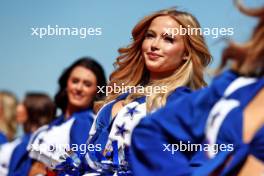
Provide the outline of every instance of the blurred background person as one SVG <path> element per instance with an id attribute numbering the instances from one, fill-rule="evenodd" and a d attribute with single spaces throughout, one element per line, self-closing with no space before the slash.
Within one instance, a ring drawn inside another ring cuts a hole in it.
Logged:
<path id="1" fill-rule="evenodd" d="M 23 121 L 23 130 L 25 133 L 23 136 L 11 142 L 3 144 L 0 148 L 0 176 L 8 175 L 13 176 L 18 175 L 16 176 L 23 175 L 28 175 L 28 171 L 31 166 L 32 161 L 33 160 L 29 158 L 27 148 L 28 143 L 33 132 L 40 127 L 51 122 L 55 116 L 55 105 L 50 97 L 44 93 L 31 93 L 27 93 L 23 101 L 20 105 L 23 110 L 24 115 L 25 119 Z"/>
<path id="2" fill-rule="evenodd" d="M 85 145 L 89 135 L 89 130 L 94 120 L 94 116 L 93 107 L 94 101 L 99 100 L 104 96 L 104 92 L 98 91 L 98 87 L 102 87 L 106 85 L 106 81 L 103 68 L 94 60 L 90 58 L 81 58 L 65 69 L 59 79 L 59 89 L 55 97 L 55 101 L 57 108 L 61 110 L 62 114 L 53 122 L 49 126 L 48 128 L 37 132 L 36 136 L 32 142 L 32 144 L 35 148 L 31 149 L 30 154 L 31 157 L 37 160 L 31 168 L 30 175 L 41 174 L 47 174 L 47 167 L 51 169 L 55 169 L 57 165 L 63 162 L 64 160 L 62 156 L 66 155 L 68 150 L 67 145 L 70 146 L 70 151 L 73 145 L 78 146 Z M 52 150 L 47 150 L 47 146 L 55 146 Z M 81 151 L 73 151 L 79 155 Z M 57 149 L 56 146 L 60 146 Z"/>
<path id="3" fill-rule="evenodd" d="M 0 144 L 8 140 L 9 141 L 13 139 L 15 135 L 16 131 L 16 112 L 17 100 L 16 96 L 12 93 L 7 91 L 0 91 Z"/>
<path id="4" fill-rule="evenodd" d="M 16 120 L 17 124 L 16 137 L 21 137 L 24 133 L 23 125 L 26 121 L 28 117 L 27 116 L 26 108 L 23 102 L 20 103 L 19 102 L 16 108 Z"/>

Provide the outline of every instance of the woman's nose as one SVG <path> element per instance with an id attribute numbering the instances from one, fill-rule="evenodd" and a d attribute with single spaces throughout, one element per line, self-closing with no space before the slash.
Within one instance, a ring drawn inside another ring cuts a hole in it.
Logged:
<path id="1" fill-rule="evenodd" d="M 82 83 L 78 83 L 76 86 L 76 90 L 81 91 L 83 87 L 83 84 Z"/>
<path id="2" fill-rule="evenodd" d="M 154 39 L 151 44 L 151 51 L 159 50 L 159 41 L 160 43 L 159 39 Z"/>

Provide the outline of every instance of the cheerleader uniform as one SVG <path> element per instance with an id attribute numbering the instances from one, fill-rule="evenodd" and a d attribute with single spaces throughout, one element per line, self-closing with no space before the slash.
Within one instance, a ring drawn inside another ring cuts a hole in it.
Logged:
<path id="1" fill-rule="evenodd" d="M 3 176 L 7 175 L 9 176 L 13 176 L 28 175 L 33 161 L 29 156 L 28 148 L 30 148 L 31 144 L 30 140 L 32 141 L 40 132 L 45 131 L 45 130 L 54 126 L 62 124 L 64 121 L 64 116 L 60 116 L 48 125 L 45 125 L 39 128 L 36 132 L 32 133 L 28 133 L 22 136 L 11 142 L 5 144 L 0 147 L 0 175 Z"/>
<path id="2" fill-rule="evenodd" d="M 260 128 L 255 134 L 251 141 L 246 144 L 243 140 L 243 113 L 245 109 L 251 101 L 264 87 L 264 79 L 240 77 L 231 83 L 224 95 L 215 105 L 211 110 L 207 120 L 205 131 L 206 139 L 208 143 L 212 146 L 215 144 L 221 145 L 224 144 L 225 146 L 233 144 L 231 150 L 220 151 L 216 154 L 215 152 L 209 151 L 208 155 L 210 159 L 204 166 L 196 170 L 193 175 L 195 176 L 204 175 L 209 175 L 216 172 L 218 176 L 237 175 L 243 164 L 249 155 L 252 155 L 264 163 L 264 126 L 260 127 Z"/>
<path id="3" fill-rule="evenodd" d="M 21 143 L 21 139 L 23 138 L 19 138 L 15 140 L 11 142 L 10 142 L 0 145 L 0 175 L 3 176 L 7 176 L 9 172 L 9 167 L 11 160 L 11 159 L 13 152 L 17 146 Z"/>
<path id="4" fill-rule="evenodd" d="M 92 109 L 89 109 L 75 113 L 65 121 L 64 115 L 62 116 L 54 123 L 47 128 L 39 129 L 31 139 L 30 145 L 28 145 L 28 149 L 30 152 L 30 157 L 39 161 L 43 163 L 51 169 L 59 170 L 58 173 L 71 172 L 71 168 L 65 168 L 68 164 L 68 158 L 75 155 L 78 160 L 83 158 L 86 152 L 86 147 L 83 148 L 82 146 L 86 146 L 86 144 L 89 134 L 89 132 L 94 120 L 94 115 Z M 79 165 L 82 161 L 78 161 Z"/>
<path id="5" fill-rule="evenodd" d="M 0 145 L 6 142 L 8 142 L 8 141 L 5 135 L 1 132 L 0 133 Z"/>
<path id="6" fill-rule="evenodd" d="M 191 144 L 206 144 L 205 136 L 205 132 L 208 116 L 210 117 L 211 111 L 217 102 L 222 100 L 225 95 L 230 92 L 230 88 L 237 79 L 239 79 L 237 74 L 231 71 L 226 71 L 214 79 L 210 87 L 204 88 L 187 95 L 181 97 L 173 102 L 168 103 L 165 107 L 144 118 L 134 130 L 132 137 L 131 164 L 134 175 L 173 175 L 177 176 L 190 175 L 198 168 L 193 165 L 195 159 L 199 158 L 201 164 L 206 162 L 207 157 L 206 152 L 186 150 L 179 151 L 178 146 L 183 145 L 187 146 Z M 233 107 L 226 103 L 226 109 Z M 205 176 L 207 174 L 201 174 L 201 176 Z M 206 166 L 204 163 L 201 167 Z M 209 134 L 213 134 L 210 130 Z M 216 129 L 214 126 L 212 129 Z"/>
<path id="7" fill-rule="evenodd" d="M 29 133 L 24 135 L 20 138 L 20 143 L 16 146 L 12 153 L 12 158 L 11 156 L 10 162 L 8 174 L 8 176 L 15 176 L 28 175 L 30 169 L 33 161 L 28 155 L 28 151 L 26 149 L 30 139 L 31 134 Z"/>
<path id="8" fill-rule="evenodd" d="M 95 169 L 100 174 L 107 174 L 111 175 L 115 174 L 120 175 L 131 175 L 129 160 L 129 149 L 131 137 L 131 133 L 133 129 L 142 118 L 146 116 L 147 113 L 146 108 L 146 97 L 141 97 L 136 99 L 132 102 L 124 106 L 117 114 L 113 119 L 112 116 L 112 109 L 114 104 L 121 100 L 125 100 L 128 95 L 128 93 L 121 95 L 116 99 L 103 106 L 98 113 L 97 118 L 95 124 L 90 132 L 91 138 L 89 141 L 89 144 L 100 145 L 102 150 L 98 151 L 88 152 L 86 156 L 87 161 L 91 168 Z M 190 93 L 189 89 L 185 87 L 179 87 L 169 96 L 167 102 L 171 101 L 178 98 L 183 95 Z"/>

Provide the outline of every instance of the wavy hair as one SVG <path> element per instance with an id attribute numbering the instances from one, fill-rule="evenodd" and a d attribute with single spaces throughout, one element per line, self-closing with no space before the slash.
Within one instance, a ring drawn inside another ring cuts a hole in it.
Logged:
<path id="1" fill-rule="evenodd" d="M 243 6 L 240 0 L 235 0 L 236 5 L 241 12 L 249 16 L 253 17 L 258 18 L 258 22 L 257 26 L 253 30 L 251 38 L 246 42 L 242 44 L 235 43 L 234 41 L 229 41 L 228 46 L 224 50 L 222 56 L 222 60 L 220 66 L 218 67 L 217 74 L 227 65 L 228 60 L 233 60 L 234 64 L 232 65 L 232 69 L 237 72 L 244 75 L 253 76 L 262 76 L 264 73 L 264 6 L 259 8 L 251 9 Z"/>
<path id="2" fill-rule="evenodd" d="M 184 36 L 184 43 L 188 60 L 170 76 L 161 80 L 150 82 L 149 79 L 149 72 L 146 68 L 142 54 L 141 47 L 147 31 L 152 21 L 159 16 L 170 16 L 184 28 L 200 28 L 200 25 L 194 16 L 189 13 L 172 8 L 159 11 L 145 17 L 135 25 L 132 31 L 132 35 L 133 39 L 130 45 L 127 46 L 118 50 L 120 55 L 117 58 L 114 64 L 115 70 L 110 76 L 110 81 L 108 86 L 113 87 L 114 85 L 121 86 L 136 86 L 140 85 L 147 86 L 167 86 L 167 93 L 154 93 L 147 98 L 146 102 L 148 111 L 165 105 L 168 96 L 178 87 L 183 86 L 187 86 L 193 89 L 197 89 L 206 85 L 203 76 L 204 68 L 211 62 L 211 57 L 203 36 L 199 34 L 193 35 L 188 34 Z M 145 94 L 133 93 L 126 98 L 125 104 L 132 101 L 136 98 L 144 95 Z M 105 100 L 106 101 L 100 103 L 101 105 L 114 99 L 121 94 L 112 92 Z"/>

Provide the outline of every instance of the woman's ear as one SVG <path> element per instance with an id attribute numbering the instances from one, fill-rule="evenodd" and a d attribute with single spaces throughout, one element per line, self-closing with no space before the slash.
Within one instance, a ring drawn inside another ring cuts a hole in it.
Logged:
<path id="1" fill-rule="evenodd" d="M 190 56 L 189 51 L 188 53 L 184 53 L 183 58 L 184 61 L 186 61 L 190 59 Z"/>
<path id="2" fill-rule="evenodd" d="M 186 49 L 183 54 L 182 59 L 182 60 L 186 61 L 190 59 L 190 54 L 188 50 Z"/>

